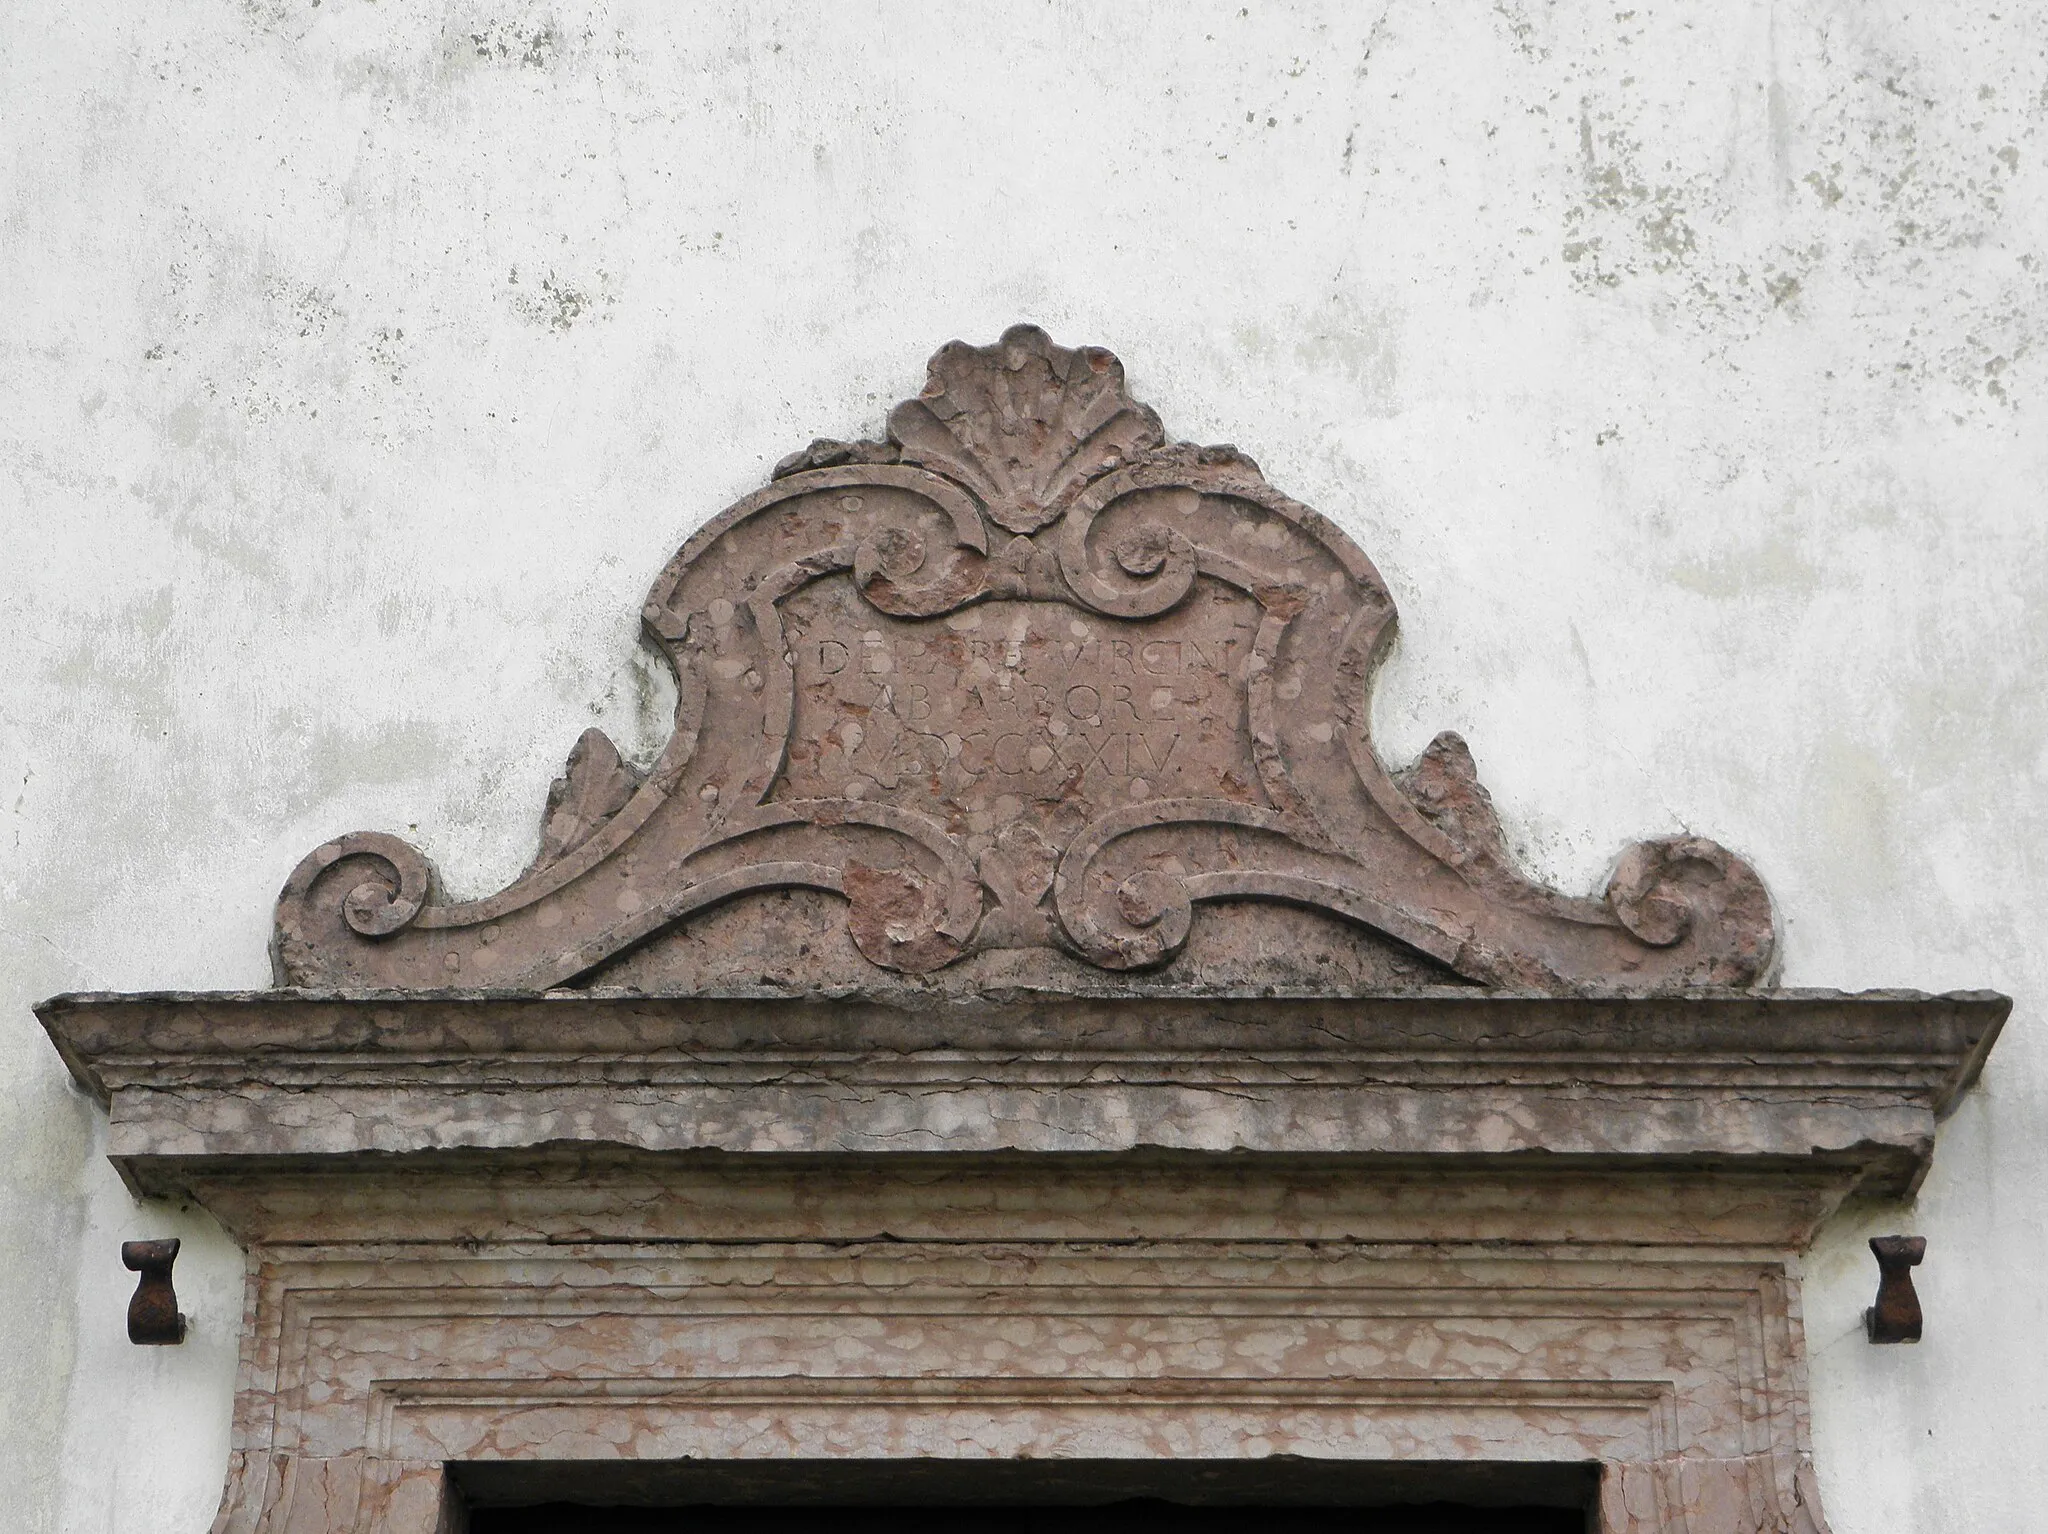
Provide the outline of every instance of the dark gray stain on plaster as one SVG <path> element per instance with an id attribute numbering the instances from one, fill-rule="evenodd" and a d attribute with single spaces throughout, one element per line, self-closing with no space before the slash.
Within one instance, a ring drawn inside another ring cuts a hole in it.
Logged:
<path id="1" fill-rule="evenodd" d="M 321 336 L 345 321 L 332 292 L 280 275 L 272 275 L 263 283 L 263 298 L 268 310 L 271 323 L 305 340 Z"/>
<path id="2" fill-rule="evenodd" d="M 368 356 L 373 367 L 395 385 L 403 383 L 406 361 L 405 331 L 400 326 L 384 326 L 375 331 L 367 348 Z"/>
<path id="3" fill-rule="evenodd" d="M 498 21 L 469 32 L 467 38 L 474 56 L 486 62 L 516 65 L 536 69 L 546 69 L 553 63 L 560 49 L 559 35 L 552 21 L 540 23 L 508 21 Z"/>
<path id="4" fill-rule="evenodd" d="M 510 270 L 507 282 L 513 311 L 529 323 L 564 333 L 581 320 L 616 303 L 616 297 L 609 290 L 609 275 L 600 269 L 594 286 L 559 277 L 552 269 L 535 281 L 516 266 Z"/>
<path id="5" fill-rule="evenodd" d="M 1535 28 L 1520 5 L 1507 0 L 1495 0 L 1494 12 L 1507 32 L 1516 51 L 1526 60 L 1533 63 L 1542 63 L 1550 57 L 1551 48 L 1539 45 L 1535 39 Z"/>
<path id="6" fill-rule="evenodd" d="M 2027 249 L 1974 268 L 1974 281 L 1952 281 L 1955 253 L 2004 248 L 2015 196 L 2045 116 L 2032 108 L 2032 92 L 1938 78 L 1921 60 L 1895 55 L 1880 38 L 1789 31 L 1753 60 L 1754 78 L 1723 105 L 1675 110 L 1643 89 L 1632 61 L 1684 43 L 1686 23 L 1631 9 L 1545 53 L 1545 68 L 1524 73 L 1524 107 L 1533 122 L 1550 124 L 1558 174 L 1552 201 L 1557 258 L 1578 294 L 1653 306 L 1657 320 L 1712 337 L 1719 357 L 1765 332 L 1836 312 L 1873 287 L 1908 294 L 1920 321 L 1870 333 L 1835 374 L 1887 389 L 1946 385 L 1951 418 L 2010 404 L 2016 366 L 2030 346 L 2027 317 L 2048 303 L 2048 269 Z M 1741 219 L 1743 166 L 1769 169 L 1776 217 Z M 1528 19 L 1505 2 L 1495 12 L 1517 51 L 1533 64 Z"/>
<path id="7" fill-rule="evenodd" d="M 1649 179 L 1637 166 L 1644 145 L 1616 126 L 1596 127 L 1594 102 L 1582 99 L 1577 125 L 1582 199 L 1565 211 L 1563 259 L 1572 267 L 1572 282 L 1583 292 L 1617 285 L 1643 267 L 1659 273 L 1669 272 L 1690 258 L 1699 244 L 1679 185 Z"/>

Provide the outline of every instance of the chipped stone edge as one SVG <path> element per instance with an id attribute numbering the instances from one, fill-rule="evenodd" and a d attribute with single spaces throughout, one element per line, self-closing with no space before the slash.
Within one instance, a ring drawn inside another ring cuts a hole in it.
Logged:
<path id="1" fill-rule="evenodd" d="M 653 1105 L 771 1124 L 795 1118 L 832 1126 L 817 1145 L 671 1131 L 659 1145 L 600 1128 L 569 1136 L 593 1148 L 876 1153 L 877 1101 L 893 1098 L 888 1134 L 920 1150 L 1041 1155 L 1065 1147 L 1031 1107 L 1101 1093 L 1137 1133 L 1125 1152 L 1157 1148 L 1349 1157 L 1379 1153 L 1451 1160 L 1487 1154 L 1470 1136 L 1474 1118 L 1499 1111 L 1518 1121 L 1507 1155 L 1602 1156 L 1643 1168 L 1701 1158 L 1856 1162 L 1848 1181 L 1871 1195 L 1910 1195 L 1927 1172 L 1937 1123 L 1978 1076 L 2012 1006 L 1993 992 L 1706 991 L 1635 996 L 1508 994 L 1452 988 L 1367 994 L 1026 992 L 944 998 L 911 988 L 824 995 L 349 990 L 65 995 L 35 1009 L 73 1075 L 117 1120 L 112 1155 L 133 1186 L 192 1157 L 247 1162 L 281 1151 L 329 1164 L 458 1151 L 510 1160 L 564 1144 L 552 1130 L 453 1144 L 433 1124 L 498 1093 L 510 1119 L 551 1126 L 593 1108 L 629 1119 Z M 364 1110 L 390 1125 L 371 1147 L 314 1133 L 261 1139 L 214 1128 L 223 1098 L 282 1093 L 334 1121 Z M 1016 1125 L 949 1144 L 900 1099 L 975 1093 L 1020 1115 Z M 1242 1122 L 1228 1145 L 1186 1140 L 1177 1127 L 1204 1102 L 1230 1106 Z M 1394 1144 L 1372 1136 L 1405 1099 L 1432 1128 Z M 1577 1128 L 1588 1112 L 1625 1127 L 1610 1146 Z"/>

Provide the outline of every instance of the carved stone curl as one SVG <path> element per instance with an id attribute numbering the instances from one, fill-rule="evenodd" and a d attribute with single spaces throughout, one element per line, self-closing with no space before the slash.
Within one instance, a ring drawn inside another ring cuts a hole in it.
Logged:
<path id="1" fill-rule="evenodd" d="M 1571 897 L 1535 884 L 1514 866 L 1463 741 L 1445 734 L 1408 770 L 1389 772 L 1368 733 L 1371 675 L 1393 631 L 1392 598 L 1367 557 L 1323 517 L 1274 490 L 1236 448 L 1172 444 L 1108 351 L 1057 347 L 1040 329 L 1019 325 L 990 347 L 943 347 L 922 396 L 894 410 L 885 442 L 815 442 L 688 540 L 654 585 L 642 615 L 680 684 L 675 736 L 643 778 L 591 731 L 551 796 L 541 856 L 511 887 L 482 901 L 440 903 L 423 855 L 394 836 L 362 832 L 321 846 L 291 875 L 278 906 L 279 979 L 297 985 L 544 987 L 595 980 L 720 904 L 817 890 L 848 905 L 824 979 L 848 987 L 1019 950 L 1118 972 L 1156 969 L 1202 984 L 1241 936 L 1232 923 L 1203 927 L 1203 907 L 1275 908 L 1372 935 L 1424 979 L 1546 990 L 1749 986 L 1772 959 L 1772 907 L 1755 873 L 1730 851 L 1696 836 L 1647 841 L 1624 852 L 1602 898 Z"/>

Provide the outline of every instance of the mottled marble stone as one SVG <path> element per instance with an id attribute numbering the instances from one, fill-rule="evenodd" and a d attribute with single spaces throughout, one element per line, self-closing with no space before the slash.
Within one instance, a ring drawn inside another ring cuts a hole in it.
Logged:
<path id="1" fill-rule="evenodd" d="M 250 1273 L 233 1467 L 215 1534 L 455 1534 L 465 1515 L 448 1466 L 713 1460 L 1331 1460 L 1600 1463 L 1603 1534 L 1820 1534 L 1809 1464 L 1797 1255 L 1845 1196 L 1905 1191 L 1925 1167 L 1938 1118 L 1976 1071 L 2006 1012 L 2002 997 L 1722 993 L 1625 999 L 1459 993 L 1350 998 L 1012 995 L 969 1002 L 873 993 L 837 998 L 293 994 L 59 999 L 42 1016 L 75 1073 L 111 1106 L 113 1156 L 137 1189 L 197 1199 L 248 1246 Z"/>

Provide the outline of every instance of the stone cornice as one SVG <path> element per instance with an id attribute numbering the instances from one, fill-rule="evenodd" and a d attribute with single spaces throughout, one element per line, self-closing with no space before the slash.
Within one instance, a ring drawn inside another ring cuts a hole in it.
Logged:
<path id="1" fill-rule="evenodd" d="M 560 992 L 291 992 L 61 996 L 37 1011 L 76 1078 L 110 1108 L 110 1154 L 137 1188 L 162 1191 L 200 1166 L 345 1166 L 349 1157 L 461 1152 L 505 1163 L 567 1148 L 826 1155 L 1184 1152 L 1323 1158 L 1585 1158 L 1647 1170 L 1702 1163 L 1830 1163 L 1846 1192 L 1907 1193 L 1926 1170 L 1936 1123 L 1975 1076 L 2011 1005 L 1995 993 L 1700 992 L 1651 996 L 1534 996 L 1449 989 L 1356 996 L 1029 994 L 941 1001 L 913 990 L 813 998 Z"/>

